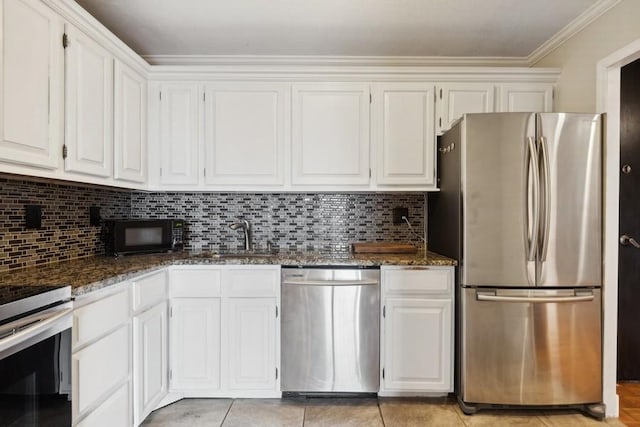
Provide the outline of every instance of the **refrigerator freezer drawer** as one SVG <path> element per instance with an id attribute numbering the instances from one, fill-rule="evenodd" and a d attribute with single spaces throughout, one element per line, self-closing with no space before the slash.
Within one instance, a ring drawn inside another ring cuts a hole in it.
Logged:
<path id="1" fill-rule="evenodd" d="M 595 403 L 602 400 L 601 315 L 601 289 L 533 290 L 462 288 L 462 321 L 461 386 L 462 400 L 469 403 L 520 405 L 561 405 Z"/>

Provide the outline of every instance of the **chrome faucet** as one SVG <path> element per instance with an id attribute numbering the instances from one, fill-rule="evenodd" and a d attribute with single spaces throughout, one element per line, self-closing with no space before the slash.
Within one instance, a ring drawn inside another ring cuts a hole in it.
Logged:
<path id="1" fill-rule="evenodd" d="M 245 242 L 245 246 L 244 251 L 250 251 L 251 249 L 250 235 L 251 227 L 247 220 L 242 219 L 237 222 L 228 225 L 232 230 L 236 230 L 240 228 L 243 230 L 244 234 Z"/>

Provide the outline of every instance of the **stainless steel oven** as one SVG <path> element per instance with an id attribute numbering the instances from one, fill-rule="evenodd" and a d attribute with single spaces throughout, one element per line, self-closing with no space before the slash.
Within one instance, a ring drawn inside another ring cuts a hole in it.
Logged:
<path id="1" fill-rule="evenodd" d="M 71 425 L 71 343 L 72 309 L 70 287 L 10 286 L 0 287 L 0 425 L 7 426 L 33 427 L 37 426 L 58 427 Z"/>

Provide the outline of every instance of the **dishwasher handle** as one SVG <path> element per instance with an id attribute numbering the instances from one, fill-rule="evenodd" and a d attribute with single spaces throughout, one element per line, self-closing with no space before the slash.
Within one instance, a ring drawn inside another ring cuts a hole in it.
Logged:
<path id="1" fill-rule="evenodd" d="M 518 296 L 498 296 L 500 295 L 481 293 L 479 291 L 476 295 L 478 301 L 506 302 L 525 303 L 560 303 L 579 302 L 594 301 L 594 295 L 592 294 L 569 296 L 544 296 L 540 297 Z"/>
<path id="2" fill-rule="evenodd" d="M 284 285 L 295 285 L 318 286 L 351 286 L 374 285 L 378 285 L 380 281 L 376 280 L 294 280 L 286 279 L 281 283 Z"/>

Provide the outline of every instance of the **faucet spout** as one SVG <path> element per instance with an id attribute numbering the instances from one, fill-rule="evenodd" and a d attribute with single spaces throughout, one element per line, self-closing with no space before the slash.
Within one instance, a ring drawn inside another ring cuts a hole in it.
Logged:
<path id="1" fill-rule="evenodd" d="M 244 251 L 251 251 L 251 245 L 250 238 L 251 226 L 247 220 L 242 219 L 237 222 L 230 224 L 229 227 L 233 230 L 242 229 L 244 233 L 245 245 Z"/>

